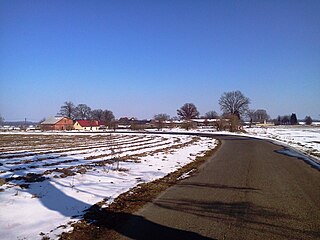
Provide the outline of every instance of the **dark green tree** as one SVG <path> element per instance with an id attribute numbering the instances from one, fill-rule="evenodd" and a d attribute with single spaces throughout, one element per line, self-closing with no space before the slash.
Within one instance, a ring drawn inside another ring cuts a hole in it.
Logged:
<path id="1" fill-rule="evenodd" d="M 290 119 L 290 124 L 293 125 L 297 125 L 298 123 L 297 117 L 295 113 L 292 113 Z"/>

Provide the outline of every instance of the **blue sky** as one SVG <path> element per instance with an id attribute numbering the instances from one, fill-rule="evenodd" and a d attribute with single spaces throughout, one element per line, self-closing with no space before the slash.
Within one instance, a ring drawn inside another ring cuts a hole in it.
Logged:
<path id="1" fill-rule="evenodd" d="M 320 118 L 320 1 L 232 1 L 212 0 L 188 1 L 184 0 L 140 1 L 19 1 L 11 0 L 0 2 L 0 113 L 6 120 L 21 120 L 25 118 L 36 121 L 44 117 L 55 115 L 64 101 L 71 101 L 76 104 L 84 103 L 93 108 L 111 109 L 117 117 L 132 116 L 140 118 L 151 118 L 158 113 L 166 113 L 175 116 L 177 109 L 187 102 L 193 102 L 197 107 L 201 114 L 213 110 L 220 112 L 218 101 L 223 92 L 239 90 L 252 100 L 251 109 L 266 109 L 271 117 L 296 112 L 299 119 L 311 114 L 312 118 Z"/>

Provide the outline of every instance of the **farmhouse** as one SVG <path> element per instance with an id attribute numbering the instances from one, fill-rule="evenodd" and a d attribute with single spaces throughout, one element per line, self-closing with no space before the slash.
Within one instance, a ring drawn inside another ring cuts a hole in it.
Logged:
<path id="1" fill-rule="evenodd" d="M 94 120 L 77 120 L 73 126 L 74 129 L 77 130 L 94 130 L 94 131 L 98 130 L 103 127 L 105 127 L 105 123 L 100 121 Z"/>
<path id="2" fill-rule="evenodd" d="M 73 129 L 73 120 L 70 119 L 65 117 L 50 117 L 48 118 L 40 124 L 41 131 L 42 130 L 46 130 L 44 131 L 51 130 L 69 130 Z"/>

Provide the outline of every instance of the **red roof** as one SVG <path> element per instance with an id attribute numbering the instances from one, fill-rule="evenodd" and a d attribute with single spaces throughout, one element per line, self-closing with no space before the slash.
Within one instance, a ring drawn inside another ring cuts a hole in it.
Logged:
<path id="1" fill-rule="evenodd" d="M 102 125 L 105 125 L 104 122 L 93 120 L 77 120 L 77 121 L 80 125 L 82 127 L 98 127 Z"/>

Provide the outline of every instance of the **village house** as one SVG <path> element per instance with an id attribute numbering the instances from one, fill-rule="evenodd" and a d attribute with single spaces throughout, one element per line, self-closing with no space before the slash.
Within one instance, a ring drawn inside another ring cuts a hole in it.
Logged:
<path id="1" fill-rule="evenodd" d="M 72 130 L 73 128 L 73 120 L 70 119 L 65 117 L 50 117 L 48 118 L 40 124 L 41 131 L 42 130 L 46 131 L 51 130 Z"/>
<path id="2" fill-rule="evenodd" d="M 98 130 L 102 128 L 105 128 L 105 123 L 100 121 L 94 120 L 77 120 L 73 126 L 74 129 L 77 130 L 90 130 L 94 131 Z"/>

